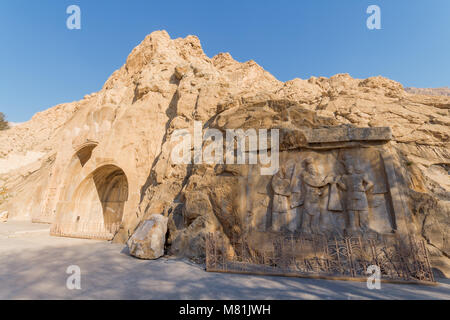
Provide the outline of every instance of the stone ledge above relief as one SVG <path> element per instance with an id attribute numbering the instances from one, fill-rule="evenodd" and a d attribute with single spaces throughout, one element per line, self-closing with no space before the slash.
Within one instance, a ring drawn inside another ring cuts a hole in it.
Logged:
<path id="1" fill-rule="evenodd" d="M 365 144 L 376 144 L 389 142 L 392 138 L 392 131 L 390 127 L 357 128 L 351 127 L 329 127 L 331 128 L 309 129 L 298 130 L 294 129 L 286 129 L 284 128 L 280 130 L 280 150 L 291 150 L 299 148 L 312 148 L 316 149 L 325 148 L 329 149 L 336 148 L 343 148 L 363 146 Z"/>
<path id="2" fill-rule="evenodd" d="M 333 128 L 319 129 L 314 129 L 306 131 L 307 143 L 322 143 L 341 142 L 364 141 L 388 141 L 392 140 L 392 132 L 390 127 L 357 128 L 345 127 L 337 127 Z"/>

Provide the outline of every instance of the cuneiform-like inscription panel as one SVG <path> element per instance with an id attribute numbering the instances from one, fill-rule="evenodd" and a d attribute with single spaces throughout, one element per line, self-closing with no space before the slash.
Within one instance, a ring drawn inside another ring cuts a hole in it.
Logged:
<path id="1" fill-rule="evenodd" d="M 280 236 L 270 237 L 270 244 L 262 251 L 252 250 L 251 240 L 244 238 L 236 239 L 230 243 L 225 243 L 219 234 L 210 234 L 207 239 L 206 246 L 206 263 L 207 271 L 214 272 L 232 272 L 254 274 L 264 274 L 294 276 L 319 276 L 340 279 L 366 279 L 368 266 L 378 266 L 381 272 L 381 276 L 383 280 L 434 283 L 435 281 L 424 242 L 411 237 L 399 237 L 381 240 L 368 240 L 358 237 L 334 239 L 318 236 L 292 236 L 284 237 Z"/>

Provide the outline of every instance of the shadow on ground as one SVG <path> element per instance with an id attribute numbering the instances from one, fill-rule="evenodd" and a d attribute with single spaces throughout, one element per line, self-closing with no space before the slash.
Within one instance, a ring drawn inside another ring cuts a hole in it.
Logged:
<path id="1" fill-rule="evenodd" d="M 0 299 L 450 299 L 450 282 L 434 287 L 407 285 L 382 284 L 381 290 L 368 290 L 365 283 L 276 277 L 267 277 L 209 273 L 205 272 L 203 266 L 196 265 L 184 260 L 174 259 L 162 259 L 155 261 L 143 261 L 128 256 L 122 245 L 115 245 L 104 242 L 80 243 L 73 243 L 74 239 L 67 239 L 69 245 L 51 246 L 4 252 L 0 253 Z M 66 281 L 69 276 L 66 272 L 69 265 L 77 265 L 82 269 L 81 290 L 67 290 Z"/>

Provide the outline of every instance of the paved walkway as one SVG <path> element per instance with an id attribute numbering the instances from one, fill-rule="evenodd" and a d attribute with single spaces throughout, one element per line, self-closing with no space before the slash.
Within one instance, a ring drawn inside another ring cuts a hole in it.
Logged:
<path id="1" fill-rule="evenodd" d="M 411 285 L 383 284 L 381 290 L 368 290 L 365 283 L 276 277 L 269 277 L 208 273 L 201 266 L 179 259 L 160 259 L 156 261 L 142 261 L 128 256 L 123 245 L 111 244 L 107 242 L 52 237 L 48 235 L 49 225 L 9 222 L 0 224 L 0 299 L 250 299 L 439 299 L 450 299 L 450 281 L 446 280 L 437 287 Z M 69 276 L 66 271 L 71 264 L 81 267 L 81 290 L 68 290 L 65 282 Z"/>

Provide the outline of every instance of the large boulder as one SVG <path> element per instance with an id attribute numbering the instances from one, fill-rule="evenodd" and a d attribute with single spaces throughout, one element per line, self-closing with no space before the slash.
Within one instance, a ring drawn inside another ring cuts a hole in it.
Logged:
<path id="1" fill-rule="evenodd" d="M 128 246 L 130 254 L 140 259 L 150 260 L 159 258 L 164 255 L 164 249 L 166 237 L 168 218 L 158 214 L 156 214 L 151 216 L 148 220 L 144 221 L 128 241 Z"/>

